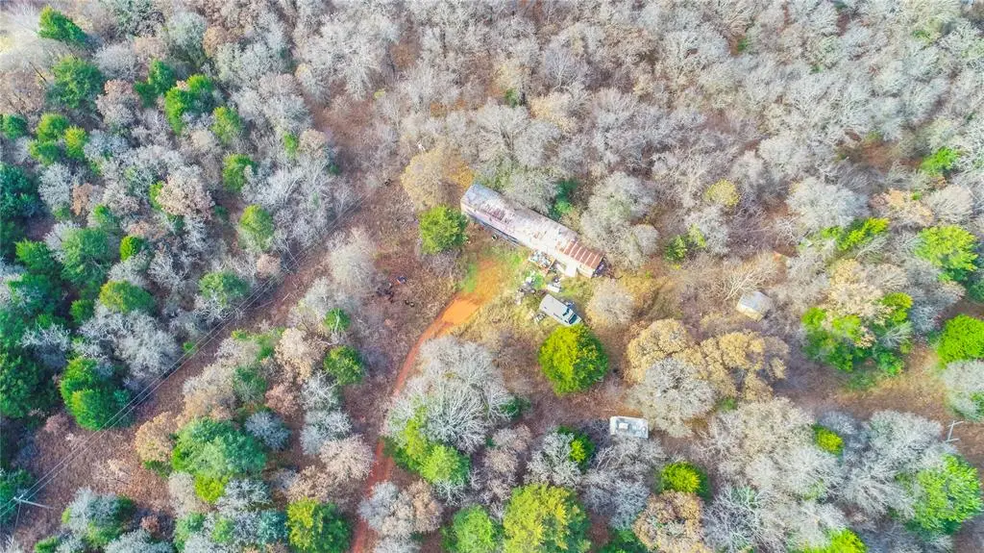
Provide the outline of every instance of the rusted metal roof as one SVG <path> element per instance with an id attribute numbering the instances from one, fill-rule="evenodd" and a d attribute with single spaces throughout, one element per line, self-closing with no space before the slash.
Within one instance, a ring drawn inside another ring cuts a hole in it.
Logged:
<path id="1" fill-rule="evenodd" d="M 564 263 L 574 262 L 580 266 L 580 270 L 590 275 L 599 267 L 604 257 L 601 253 L 584 245 L 574 231 L 503 196 L 491 189 L 474 183 L 465 193 L 461 201 L 462 211 L 479 221 L 491 226 L 526 246 L 536 250 L 542 251 Z"/>
<path id="2" fill-rule="evenodd" d="M 602 254 L 587 247 L 575 240 L 576 241 L 568 243 L 562 251 L 566 255 L 585 265 L 596 269 L 603 259 Z"/>

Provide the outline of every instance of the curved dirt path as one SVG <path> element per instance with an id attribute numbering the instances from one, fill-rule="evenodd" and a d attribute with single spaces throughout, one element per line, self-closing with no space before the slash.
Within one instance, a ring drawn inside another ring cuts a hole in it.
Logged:
<path id="1" fill-rule="evenodd" d="M 492 261 L 483 261 L 479 266 L 479 280 L 474 292 L 456 294 L 435 319 L 424 331 L 407 354 L 396 377 L 390 397 L 391 401 L 401 392 L 414 367 L 417 355 L 422 344 L 431 339 L 442 335 L 471 318 L 498 291 L 500 282 L 500 272 Z M 393 459 L 384 454 L 384 442 L 381 437 L 377 442 L 374 455 L 374 463 L 364 485 L 363 497 L 367 496 L 374 485 L 389 479 L 395 466 Z M 357 519 L 353 535 L 351 551 L 355 553 L 366 551 L 370 529 L 361 517 Z"/>

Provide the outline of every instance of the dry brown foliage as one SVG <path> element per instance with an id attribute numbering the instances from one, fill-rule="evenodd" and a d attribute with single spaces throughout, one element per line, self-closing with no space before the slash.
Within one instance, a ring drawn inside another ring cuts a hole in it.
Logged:
<path id="1" fill-rule="evenodd" d="M 88 212 L 94 204 L 94 199 L 99 198 L 102 191 L 101 187 L 96 187 L 88 183 L 84 183 L 77 186 L 72 189 L 72 202 L 71 209 L 73 214 L 80 216 L 88 213 Z"/>
<path id="2" fill-rule="evenodd" d="M 165 411 L 140 426 L 136 432 L 134 439 L 134 447 L 141 462 L 156 462 L 167 463 L 170 459 L 173 443 L 171 436 L 176 429 L 176 425 L 173 414 L 169 411 Z"/>
<path id="3" fill-rule="evenodd" d="M 262 278 L 272 278 L 280 275 L 282 267 L 281 264 L 281 257 L 264 253 L 259 256 L 256 262 L 256 274 Z"/>
<path id="4" fill-rule="evenodd" d="M 60 434 L 68 431 L 71 426 L 71 419 L 67 413 L 62 412 L 53 415 L 47 418 L 42 430 L 46 433 L 53 434 Z"/>
<path id="5" fill-rule="evenodd" d="M 304 154 L 315 157 L 323 157 L 329 145 L 328 137 L 323 132 L 313 129 L 306 129 L 301 134 L 299 138 L 299 151 Z"/>
<path id="6" fill-rule="evenodd" d="M 331 496 L 336 494 L 337 490 L 334 486 L 333 480 L 325 477 L 320 467 L 313 465 L 304 468 L 293 481 L 288 488 L 286 494 L 290 501 L 295 501 L 306 498 L 315 499 L 322 501 L 328 501 Z M 336 497 L 335 502 L 338 502 Z"/>
<path id="7" fill-rule="evenodd" d="M 473 173 L 456 152 L 445 144 L 440 144 L 432 149 L 415 155 L 400 176 L 401 183 L 417 209 L 425 209 L 439 205 L 453 203 L 456 189 L 462 189 L 472 181 Z"/>
<path id="8" fill-rule="evenodd" d="M 232 418 L 230 413 L 236 406 L 236 398 L 234 388 L 232 367 L 226 367 L 219 364 L 214 364 L 205 368 L 200 375 L 186 381 L 184 387 L 184 408 L 178 419 L 178 426 L 195 419 L 208 416 L 218 419 L 227 419 Z"/>
<path id="9" fill-rule="evenodd" d="M 296 391 L 290 385 L 283 383 L 275 385 L 268 390 L 265 397 L 267 406 L 283 418 L 288 418 L 296 414 L 300 407 Z"/>
<path id="10" fill-rule="evenodd" d="M 304 382 L 311 376 L 324 357 L 326 349 L 326 344 L 301 330 L 294 328 L 289 328 L 283 332 L 281 339 L 276 348 L 276 358 L 287 375 L 299 382 Z"/>
<path id="11" fill-rule="evenodd" d="M 159 516 L 153 514 L 142 517 L 139 522 L 140 528 L 146 531 L 153 536 L 160 537 L 161 535 L 161 528 L 162 524 Z"/>
<path id="12" fill-rule="evenodd" d="M 221 27 L 215 26 L 209 26 L 205 31 L 202 42 L 203 49 L 210 58 L 215 56 L 222 45 L 233 41 L 233 36 Z"/>
<path id="13" fill-rule="evenodd" d="M 750 331 L 728 333 L 705 340 L 696 348 L 690 348 L 680 353 L 677 357 L 691 363 L 700 369 L 701 376 L 710 382 L 721 396 L 741 398 L 752 401 L 768 399 L 771 395 L 771 382 L 785 377 L 785 364 L 783 359 L 788 353 L 788 346 L 778 338 L 766 336 Z"/>
<path id="14" fill-rule="evenodd" d="M 896 189 L 892 189 L 875 197 L 872 202 L 875 209 L 878 213 L 891 219 L 893 225 L 916 227 L 923 227 L 931 225 L 935 219 L 931 209 L 911 192 Z"/>
<path id="15" fill-rule="evenodd" d="M 133 47 L 139 61 L 143 64 L 148 64 L 154 60 L 166 59 L 169 54 L 169 49 L 164 39 L 159 36 L 154 36 L 140 35 L 133 38 Z"/>
<path id="16" fill-rule="evenodd" d="M 431 487 L 424 481 L 418 480 L 407 488 L 401 495 L 402 500 L 397 510 L 407 509 L 411 512 L 414 523 L 414 532 L 419 533 L 427 533 L 435 530 L 440 526 L 442 510 L 441 504 L 433 495 Z"/>
<path id="17" fill-rule="evenodd" d="M 211 209 L 213 205 L 213 201 L 201 180 L 192 168 L 188 168 L 173 173 L 168 177 L 160 191 L 157 200 L 163 211 L 176 216 L 194 216 L 207 220 L 211 218 Z"/>
<path id="18" fill-rule="evenodd" d="M 693 342 L 688 329 L 681 321 L 673 319 L 662 319 L 654 322 L 629 343 L 626 351 L 629 367 L 622 376 L 633 383 L 642 381 L 645 375 L 645 371 L 656 361 L 681 352 L 692 346 Z"/>
<path id="19" fill-rule="evenodd" d="M 709 338 L 698 343 L 693 341 L 689 332 L 681 321 L 665 319 L 653 323 L 630 342 L 627 348 L 628 365 L 623 377 L 633 384 L 643 381 L 646 372 L 655 362 L 668 357 L 678 358 L 698 368 L 700 377 L 709 382 L 720 396 L 755 400 L 768 399 L 771 395 L 771 382 L 784 378 L 786 369 L 784 359 L 788 354 L 788 346 L 780 339 L 750 331 L 732 332 Z"/>
<path id="20" fill-rule="evenodd" d="M 830 283 L 825 308 L 839 315 L 856 315 L 864 319 L 875 319 L 891 310 L 888 306 L 882 305 L 880 301 L 884 295 L 884 291 L 878 286 L 879 277 L 872 272 L 877 271 L 882 267 L 864 265 L 854 260 L 842 260 L 833 265 L 829 272 Z"/>
<path id="21" fill-rule="evenodd" d="M 633 528 L 639 540 L 651 550 L 669 553 L 712 553 L 712 549 L 705 545 L 701 523 L 702 502 L 696 495 L 677 492 L 669 492 L 650 497 L 646 508 L 638 517 Z"/>
<path id="22" fill-rule="evenodd" d="M 553 92 L 545 96 L 530 98 L 530 108 L 531 112 L 535 118 L 552 123 L 565 132 L 575 129 L 577 125 L 577 121 L 572 115 L 574 104 L 574 100 L 570 94 L 559 92 Z"/>

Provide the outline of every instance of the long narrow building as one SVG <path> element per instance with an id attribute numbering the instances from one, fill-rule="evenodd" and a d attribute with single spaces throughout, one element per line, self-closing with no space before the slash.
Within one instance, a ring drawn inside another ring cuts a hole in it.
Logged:
<path id="1" fill-rule="evenodd" d="M 574 276 L 578 274 L 590 277 L 595 276 L 603 266 L 603 254 L 583 244 L 577 234 L 567 227 L 517 203 L 482 185 L 472 184 L 461 199 L 461 210 L 475 221 L 499 233 L 510 240 L 534 250 L 542 252 L 556 261 L 561 272 L 567 276 Z"/>

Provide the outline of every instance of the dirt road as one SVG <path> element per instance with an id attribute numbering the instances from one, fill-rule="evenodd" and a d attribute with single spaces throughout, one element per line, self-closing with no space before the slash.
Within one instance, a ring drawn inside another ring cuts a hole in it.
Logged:
<path id="1" fill-rule="evenodd" d="M 466 293 L 460 292 L 450 301 L 430 325 L 425 329 L 407 355 L 397 375 L 390 397 L 395 398 L 402 390 L 415 365 L 416 357 L 422 344 L 431 339 L 445 334 L 455 327 L 465 322 L 499 291 L 501 271 L 492 261 L 483 261 L 479 266 L 478 284 L 473 292 Z M 384 454 L 384 442 L 380 437 L 375 448 L 374 463 L 365 485 L 363 497 L 367 497 L 372 487 L 376 484 L 389 479 L 395 466 L 393 459 Z M 351 550 L 355 553 L 367 551 L 369 530 L 363 519 L 359 518 L 354 531 Z"/>

